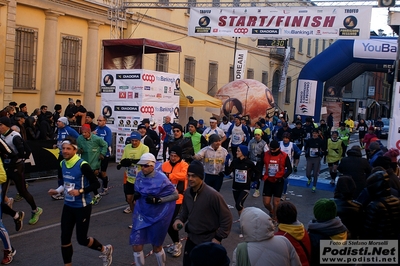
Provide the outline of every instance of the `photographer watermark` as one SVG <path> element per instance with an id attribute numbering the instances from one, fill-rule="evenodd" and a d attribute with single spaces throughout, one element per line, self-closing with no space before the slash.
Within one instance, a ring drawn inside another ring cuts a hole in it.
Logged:
<path id="1" fill-rule="evenodd" d="M 398 240 L 348 240 L 344 241 L 334 240 L 320 240 L 320 264 L 345 263 L 380 264 L 397 264 L 399 259 L 398 246 Z"/>

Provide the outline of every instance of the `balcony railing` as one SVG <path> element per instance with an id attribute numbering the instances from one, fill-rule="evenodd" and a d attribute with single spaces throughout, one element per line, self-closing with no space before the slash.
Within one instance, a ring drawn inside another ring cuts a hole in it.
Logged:
<path id="1" fill-rule="evenodd" d="M 285 49 L 283 48 L 270 48 L 270 57 L 276 59 L 283 61 L 285 56 Z M 291 60 L 295 59 L 295 49 L 294 47 L 290 47 L 290 58 Z"/>

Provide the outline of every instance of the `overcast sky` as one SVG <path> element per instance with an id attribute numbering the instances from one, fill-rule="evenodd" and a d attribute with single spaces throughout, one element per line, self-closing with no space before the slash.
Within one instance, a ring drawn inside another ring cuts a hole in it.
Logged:
<path id="1" fill-rule="evenodd" d="M 374 8 L 372 9 L 371 26 L 371 30 L 374 30 L 378 35 L 378 29 L 383 29 L 385 34 L 386 33 L 388 36 L 392 36 L 392 29 L 387 25 L 388 9 L 386 8 Z"/>

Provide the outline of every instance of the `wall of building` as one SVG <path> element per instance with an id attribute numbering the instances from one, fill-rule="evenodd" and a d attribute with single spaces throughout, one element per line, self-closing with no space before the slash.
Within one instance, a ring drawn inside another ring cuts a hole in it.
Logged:
<path id="1" fill-rule="evenodd" d="M 111 38 L 111 31 L 110 22 L 107 17 L 107 1 L 72 1 L 50 1 L 34 0 L 8 1 L 0 0 L 0 57 L 4 58 L 6 45 L 12 50 L 12 41 L 7 41 L 7 33 L 13 32 L 18 27 L 28 27 L 38 31 L 35 83 L 35 90 L 12 90 L 10 83 L 10 71 L 6 73 L 6 66 L 5 62 L 0 62 L 0 99 L 5 106 L 12 100 L 18 103 L 27 102 L 29 112 L 43 104 L 48 105 L 50 111 L 56 103 L 62 104 L 64 110 L 68 102 L 68 98 L 81 99 L 84 106 L 98 114 L 100 110 L 99 78 L 102 52 L 101 40 Z M 209 66 L 210 62 L 218 64 L 218 89 L 229 82 L 229 69 L 233 65 L 234 45 L 234 39 L 227 37 L 218 38 L 214 37 L 200 38 L 188 37 L 186 27 L 190 15 L 183 9 L 142 9 L 129 10 L 124 26 L 123 38 L 147 38 L 175 44 L 182 46 L 182 52 L 178 54 L 169 54 L 169 61 L 168 72 L 184 74 L 184 62 L 186 57 L 194 58 L 196 62 L 194 87 L 207 93 L 209 74 Z M 79 92 L 59 92 L 59 84 L 61 49 L 61 38 L 65 35 L 79 37 L 82 41 L 81 51 L 80 78 Z M 291 78 L 290 95 L 290 101 L 285 103 L 285 91 L 279 93 L 279 97 L 275 100 L 281 109 L 287 111 L 291 119 L 293 118 L 297 78 L 302 67 L 318 53 L 322 52 L 322 40 L 319 41 L 319 50 L 315 52 L 316 40 L 311 40 L 311 46 L 310 53 L 307 52 L 308 40 L 303 40 L 303 49 L 299 52 L 299 40 L 294 38 L 295 56 L 290 62 L 287 76 Z M 261 81 L 263 71 L 268 73 L 268 79 L 267 86 L 272 89 L 272 79 L 275 71 L 280 71 L 283 62 L 278 59 L 272 59 L 269 54 L 269 49 L 260 49 L 255 46 L 257 42 L 247 38 L 239 38 L 237 48 L 248 50 L 247 68 L 254 70 L 254 79 Z M 144 68 L 155 70 L 155 54 L 146 54 L 144 60 Z M 50 40 L 46 32 L 49 28 L 49 17 L 51 25 L 56 27 L 50 41 L 55 44 L 54 51 L 50 51 L 45 44 Z M 192 115 L 196 118 L 206 118 L 210 115 L 205 108 L 195 108 Z M 97 38 L 95 45 L 89 41 L 89 35 Z M 13 2 L 16 7 L 15 17 L 11 13 Z M 93 59 L 96 63 L 94 67 L 87 67 L 93 65 Z M 48 52 L 52 52 L 52 56 L 47 56 Z M 327 48 L 330 40 L 326 40 Z"/>

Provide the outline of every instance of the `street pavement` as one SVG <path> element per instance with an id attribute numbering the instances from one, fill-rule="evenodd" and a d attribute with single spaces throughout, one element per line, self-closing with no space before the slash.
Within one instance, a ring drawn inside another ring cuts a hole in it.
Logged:
<path id="1" fill-rule="evenodd" d="M 17 251 L 12 265 L 33 266 L 63 265 L 60 244 L 60 221 L 63 201 L 54 201 L 47 193 L 48 189 L 57 187 L 57 178 L 29 181 L 29 190 L 35 199 L 38 206 L 42 207 L 44 211 L 36 225 L 29 225 L 30 208 L 25 200 L 14 203 L 14 210 L 20 210 L 25 212 L 24 227 L 20 232 L 15 232 L 15 226 L 10 216 L 4 214 L 3 221 L 10 235 L 12 245 Z M 127 205 L 125 201 L 122 187 L 123 175 L 122 170 L 118 171 L 115 163 L 111 163 L 109 167 L 110 186 L 109 195 L 105 196 L 97 206 L 93 206 L 89 235 L 94 237 L 104 244 L 110 244 L 114 246 L 113 265 L 133 265 L 133 254 L 132 249 L 129 245 L 129 238 L 130 230 L 128 226 L 131 222 L 131 214 L 124 214 L 123 211 Z M 326 164 L 322 164 L 320 177 L 316 193 L 311 193 L 311 187 L 305 187 L 305 159 L 302 155 L 299 167 L 299 171 L 294 175 L 290 177 L 287 200 L 295 204 L 298 210 L 298 219 L 306 225 L 313 218 L 312 209 L 315 202 L 322 197 L 333 198 L 332 187 L 323 184 L 329 183 L 329 175 Z M 223 195 L 232 212 L 234 222 L 229 237 L 221 242 L 227 250 L 230 259 L 237 244 L 241 242 L 237 212 L 234 208 L 234 202 L 231 190 L 232 179 L 225 179 L 220 193 Z M 102 265 L 102 261 L 98 257 L 100 253 L 79 245 L 74 234 L 72 241 L 74 250 L 73 265 Z M 265 210 L 262 203 L 262 197 L 256 198 L 251 196 L 254 190 L 245 202 L 245 206 L 253 206 Z M 157 265 L 155 256 L 150 254 L 151 245 L 145 245 L 146 265 Z M 174 266 L 182 265 L 182 257 L 174 258 L 167 254 L 167 265 Z M 11 186 L 7 196 L 14 197 L 16 193 L 15 187 Z M 172 243 L 168 235 L 164 243 L 165 247 Z M 185 233 L 181 230 L 180 235 L 184 244 Z M 359 144 L 357 139 L 353 144 Z"/>

